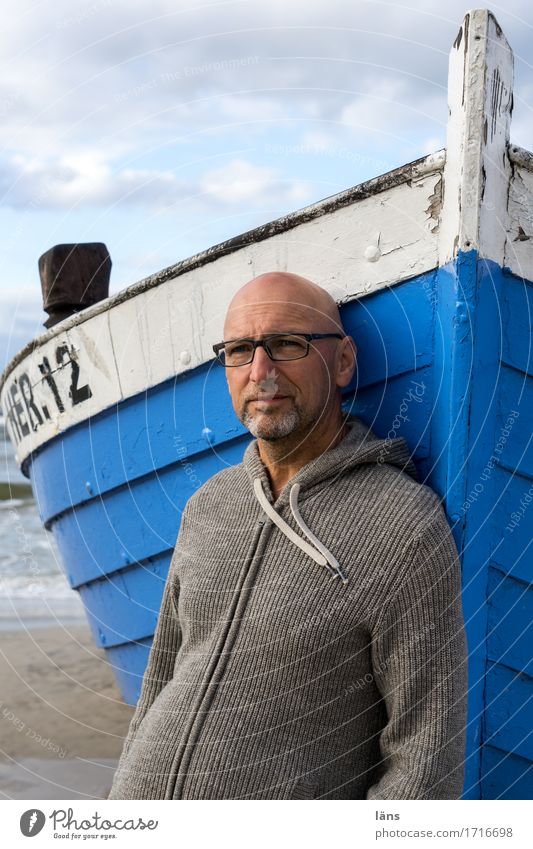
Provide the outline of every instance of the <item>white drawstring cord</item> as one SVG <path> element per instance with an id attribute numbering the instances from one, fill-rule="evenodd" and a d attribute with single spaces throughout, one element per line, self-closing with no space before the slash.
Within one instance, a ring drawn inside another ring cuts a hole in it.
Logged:
<path id="1" fill-rule="evenodd" d="M 289 496 L 289 501 L 292 512 L 297 523 L 303 532 L 320 552 L 324 555 L 329 563 L 341 579 L 343 583 L 347 583 L 348 579 L 337 560 L 332 554 L 313 533 L 304 522 L 299 511 L 297 500 L 300 488 L 300 483 L 295 483 L 291 488 Z"/>
<path id="2" fill-rule="evenodd" d="M 348 580 L 337 561 L 324 545 L 312 534 L 303 521 L 299 512 L 296 500 L 299 489 L 299 484 L 294 484 L 290 493 L 290 506 L 297 524 L 313 543 L 317 547 L 314 547 L 296 533 L 284 520 L 271 505 L 264 494 L 260 478 L 254 478 L 254 485 L 255 494 L 264 511 L 289 539 L 317 563 L 326 567 L 329 573 L 334 577 L 339 576 L 344 584 Z"/>

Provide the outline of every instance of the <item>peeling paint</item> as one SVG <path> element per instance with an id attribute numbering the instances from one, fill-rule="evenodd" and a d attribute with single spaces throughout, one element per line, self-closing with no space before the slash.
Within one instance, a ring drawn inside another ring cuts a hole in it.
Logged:
<path id="1" fill-rule="evenodd" d="M 428 198 L 429 204 L 425 211 L 425 212 L 431 222 L 432 219 L 435 223 L 434 226 L 430 228 L 432 233 L 438 233 L 439 227 L 439 221 L 442 207 L 443 193 L 443 180 L 441 176 L 435 185 L 433 193 Z"/>
<path id="2" fill-rule="evenodd" d="M 508 152 L 509 158 L 512 164 L 518 165 L 526 170 L 533 172 L 533 153 L 516 145 L 509 145 Z"/>
<path id="3" fill-rule="evenodd" d="M 513 241 L 526 241 L 530 239 L 530 236 L 526 234 L 521 226 L 519 224 L 518 229 L 518 234 Z"/>
<path id="4" fill-rule="evenodd" d="M 528 152 L 514 146 L 511 153 L 511 159 L 513 166 L 513 174 L 510 184 L 508 198 L 509 226 L 505 255 L 505 266 L 521 277 L 532 277 L 531 270 L 533 263 L 533 240 L 531 236 L 533 232 L 533 155 Z"/>

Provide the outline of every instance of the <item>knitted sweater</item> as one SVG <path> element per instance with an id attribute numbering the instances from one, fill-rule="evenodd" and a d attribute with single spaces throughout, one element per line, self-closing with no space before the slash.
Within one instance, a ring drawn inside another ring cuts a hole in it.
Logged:
<path id="1" fill-rule="evenodd" d="M 467 661 L 458 555 L 440 500 L 430 488 L 419 483 L 404 439 L 380 440 L 359 418 L 348 417 L 349 431 L 339 444 L 301 468 L 275 500 L 255 440 L 247 444 L 242 463 L 217 472 L 187 501 L 163 594 L 162 605 L 137 707 L 133 716 L 109 796 L 118 799 L 455 799 L 462 794 L 466 721 Z"/>

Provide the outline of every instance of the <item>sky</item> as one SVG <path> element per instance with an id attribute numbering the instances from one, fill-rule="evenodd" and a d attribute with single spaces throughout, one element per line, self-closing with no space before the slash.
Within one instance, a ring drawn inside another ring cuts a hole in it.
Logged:
<path id="1" fill-rule="evenodd" d="M 2 68 L 0 82 L 0 371 L 25 343 L 45 330 L 37 259 L 56 243 L 105 242 L 113 261 L 110 294 L 214 244 L 446 146 L 448 54 L 468 6 L 458 0 L 394 3 L 371 0 L 217 0 L 211 3 L 188 0 L 52 0 L 21 0 L 4 8 L 0 41 Z M 508 0 L 505 5 L 490 4 L 515 55 L 515 94 L 511 141 L 530 150 L 533 146 L 533 6 L 521 0 Z"/>

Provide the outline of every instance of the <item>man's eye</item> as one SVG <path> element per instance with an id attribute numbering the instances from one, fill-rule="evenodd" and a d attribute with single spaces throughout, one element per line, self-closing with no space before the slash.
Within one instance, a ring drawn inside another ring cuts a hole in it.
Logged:
<path id="1" fill-rule="evenodd" d="M 300 340 L 292 338 L 288 338 L 286 339 L 281 339 L 277 340 L 278 347 L 286 348 L 290 347 L 291 348 L 302 348 L 306 345 Z"/>
<path id="2" fill-rule="evenodd" d="M 237 354 L 246 352 L 250 350 L 250 345 L 245 343 L 234 345 L 226 348 L 226 354 Z"/>

